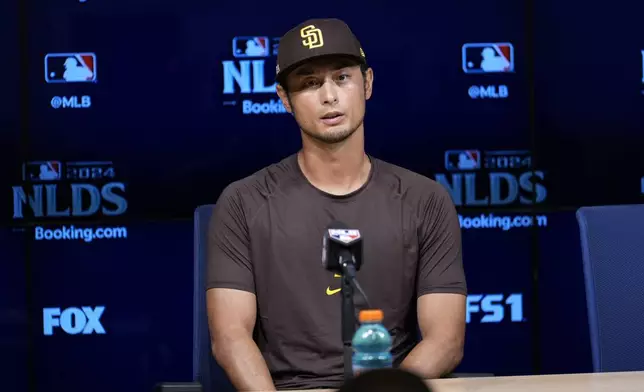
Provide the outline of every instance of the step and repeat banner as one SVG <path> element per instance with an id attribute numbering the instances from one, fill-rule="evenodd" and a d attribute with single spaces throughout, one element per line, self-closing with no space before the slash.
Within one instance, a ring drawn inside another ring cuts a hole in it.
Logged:
<path id="1" fill-rule="evenodd" d="M 644 6 L 623 0 L 596 8 L 584 3 L 493 1 L 433 5 L 425 12 L 413 4 L 390 6 L 369 3 L 333 4 L 322 14 L 314 3 L 288 9 L 257 2 L 247 4 L 194 2 L 31 0 L 28 7 L 14 0 L 0 3 L 0 41 L 6 55 L 0 69 L 5 78 L 0 108 L 0 353 L 0 376 L 13 390 L 124 391 L 150 390 L 156 382 L 192 380 L 193 213 L 197 206 L 214 203 L 225 186 L 297 151 L 300 146 L 300 131 L 275 94 L 274 75 L 280 35 L 308 17 L 338 17 L 346 21 L 360 40 L 375 76 L 373 96 L 367 105 L 365 124 L 367 150 L 374 156 L 433 178 L 447 189 L 457 207 L 463 234 L 463 254 L 469 289 L 465 357 L 457 372 L 505 375 L 590 371 L 590 354 L 576 208 L 582 205 L 644 203 L 644 72 L 644 37 L 633 32 Z"/>
<path id="2" fill-rule="evenodd" d="M 80 223 L 39 225 L 32 229 L 4 228 L 0 237 L 2 264 L 2 294 L 0 325 L 0 344 L 3 354 L 2 371 L 16 391 L 25 391 L 31 381 L 38 391 L 55 387 L 70 391 L 85 391 L 90 384 L 95 391 L 148 391 L 159 381 L 184 381 L 192 379 L 194 234 L 192 221 L 133 223 L 112 226 Z M 536 365 L 549 372 L 587 371 L 590 367 L 588 335 L 585 331 L 586 315 L 580 251 L 575 216 L 571 213 L 551 213 L 533 217 L 541 222 L 540 227 L 512 226 L 509 222 L 528 222 L 531 216 L 511 214 L 489 217 L 509 224 L 493 228 L 463 229 L 463 255 L 469 289 L 467 303 L 467 333 L 464 359 L 457 371 L 489 373 L 501 375 L 533 374 Z M 532 281 L 533 262 L 531 250 L 536 247 L 539 254 L 539 309 L 535 308 L 535 293 Z M 535 349 L 541 352 L 541 362 L 535 363 Z M 540 344 L 535 347 L 535 336 L 539 337 Z M 461 220 L 473 218 L 462 214 Z M 540 240 L 535 243 L 535 230 Z"/>
<path id="3" fill-rule="evenodd" d="M 4 229 L 0 235 L 1 277 L 0 343 L 3 384 L 8 377 L 11 391 L 26 391 L 31 384 L 38 391 L 56 390 L 75 391 L 150 391 L 156 382 L 190 380 L 192 372 L 192 350 L 193 224 L 187 221 L 153 223 L 134 223 L 117 226 L 74 224 L 37 226 L 33 229 Z M 29 261 L 29 276 L 25 280 L 25 258 Z"/>
<path id="4" fill-rule="evenodd" d="M 0 373 L 3 389 L 10 391 L 24 391 L 28 381 L 28 356 L 30 341 L 34 337 L 29 331 L 26 268 L 25 263 L 26 241 L 24 235 L 17 233 L 5 227 L 0 227 L 0 364 Z"/>
<path id="5" fill-rule="evenodd" d="M 19 174 L 20 166 L 22 141 L 20 117 L 21 103 L 25 102 L 20 87 L 25 63 L 21 60 L 20 39 L 17 16 L 19 1 L 2 1 L 0 5 L 0 44 L 5 61 L 0 61 L 0 73 L 3 77 L 2 92 L 0 96 L 0 185 L 3 189 L 0 193 L 0 202 L 4 207 L 12 204 L 12 196 L 7 187 L 20 180 Z M 0 214 L 0 222 L 7 223 L 11 218 L 10 211 L 2 207 Z"/>
<path id="6" fill-rule="evenodd" d="M 561 3 L 549 0 L 536 2 L 534 18 L 534 70 L 535 154 L 539 157 L 538 166 L 547 173 L 551 186 L 548 202 L 552 207 L 567 206 L 638 203 L 644 202 L 644 159 L 640 151 L 644 142 L 644 36 L 631 28 L 639 25 L 644 7 L 642 3 L 619 0 L 602 7 L 577 1 Z"/>
<path id="7" fill-rule="evenodd" d="M 192 222 L 164 222 L 115 226 L 57 226 L 43 228 L 44 239 L 37 235 L 31 239 L 33 276 L 32 286 L 35 308 L 41 310 L 42 324 L 41 332 L 35 342 L 36 370 L 38 390 L 46 390 L 52 386 L 71 391 L 87 390 L 87 386 L 97 384 L 92 390 L 111 391 L 118 390 L 149 391 L 156 380 L 184 378 L 191 373 L 192 299 Z M 60 231 L 74 234 L 62 238 L 56 235 Z M 46 233 L 53 233 L 53 239 Z"/>

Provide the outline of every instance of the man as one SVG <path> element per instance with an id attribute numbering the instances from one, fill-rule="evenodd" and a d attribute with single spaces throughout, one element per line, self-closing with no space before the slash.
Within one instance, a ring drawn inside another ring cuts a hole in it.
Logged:
<path id="1" fill-rule="evenodd" d="M 363 266 L 356 276 L 373 306 L 384 310 L 384 324 L 392 333 L 394 365 L 428 378 L 436 378 L 452 370 L 462 358 L 465 323 L 465 303 L 466 285 L 462 266 L 460 228 L 455 209 L 446 190 L 432 180 L 364 153 L 364 120 L 366 101 L 372 96 L 373 70 L 367 66 L 364 51 L 348 26 L 338 19 L 308 20 L 286 33 L 280 41 L 277 72 L 278 94 L 287 111 L 293 115 L 301 131 L 302 150 L 226 187 L 216 204 L 210 228 L 207 301 L 213 354 L 238 390 L 337 388 L 343 383 L 343 348 L 341 336 L 341 315 L 340 278 L 322 267 L 321 260 L 323 231 L 335 219 L 361 231 L 364 241 Z M 418 343 L 417 326 L 423 338 Z"/>

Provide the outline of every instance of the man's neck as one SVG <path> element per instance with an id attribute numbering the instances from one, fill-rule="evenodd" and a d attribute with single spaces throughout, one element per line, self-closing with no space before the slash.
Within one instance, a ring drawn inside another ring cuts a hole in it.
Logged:
<path id="1" fill-rule="evenodd" d="M 312 185 L 325 192 L 335 195 L 344 195 L 356 191 L 365 184 L 368 179 L 371 168 L 371 163 L 364 150 L 364 145 L 361 136 L 357 132 L 348 139 L 341 143 L 331 146 L 313 142 L 304 142 L 302 150 L 297 153 L 298 163 L 303 173 Z"/>

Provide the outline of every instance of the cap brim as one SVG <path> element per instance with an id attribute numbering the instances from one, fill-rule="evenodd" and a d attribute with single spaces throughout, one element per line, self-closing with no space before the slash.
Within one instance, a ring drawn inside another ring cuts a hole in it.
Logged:
<path id="1" fill-rule="evenodd" d="M 323 58 L 329 57 L 348 58 L 356 60 L 357 64 L 366 64 L 365 58 L 354 54 L 340 53 L 326 53 L 324 54 L 314 55 L 306 58 L 297 62 L 282 70 L 276 75 L 275 79 L 280 85 L 291 71 L 302 65 L 311 61 L 316 60 Z"/>

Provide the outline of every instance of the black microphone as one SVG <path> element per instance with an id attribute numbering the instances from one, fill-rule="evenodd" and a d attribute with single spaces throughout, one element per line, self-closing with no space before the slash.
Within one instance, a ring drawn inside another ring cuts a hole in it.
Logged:
<path id="1" fill-rule="evenodd" d="M 362 238 L 359 230 L 350 228 L 342 222 L 336 221 L 330 224 L 325 231 L 323 238 L 322 263 L 325 269 L 342 275 L 341 292 L 341 332 L 344 350 L 344 376 L 346 381 L 353 377 L 352 370 L 352 339 L 355 332 L 357 323 L 353 298 L 353 287 L 357 288 L 370 308 L 369 302 L 364 292 L 357 281 L 355 275 L 362 265 Z"/>
<path id="2" fill-rule="evenodd" d="M 362 238 L 359 230 L 355 229 L 351 229 L 345 224 L 338 221 L 333 221 L 327 228 L 324 234 L 323 241 L 322 263 L 327 270 L 348 276 L 352 279 L 355 278 L 355 272 L 361 268 L 363 248 Z"/>
<path id="3" fill-rule="evenodd" d="M 338 221 L 334 221 L 326 228 L 323 238 L 322 265 L 328 270 L 340 274 L 348 279 L 358 290 L 366 302 L 367 306 L 371 308 L 368 298 L 360 285 L 356 279 L 356 271 L 359 271 L 363 263 L 363 243 L 360 231 L 356 229 L 350 229 L 345 223 Z"/>

